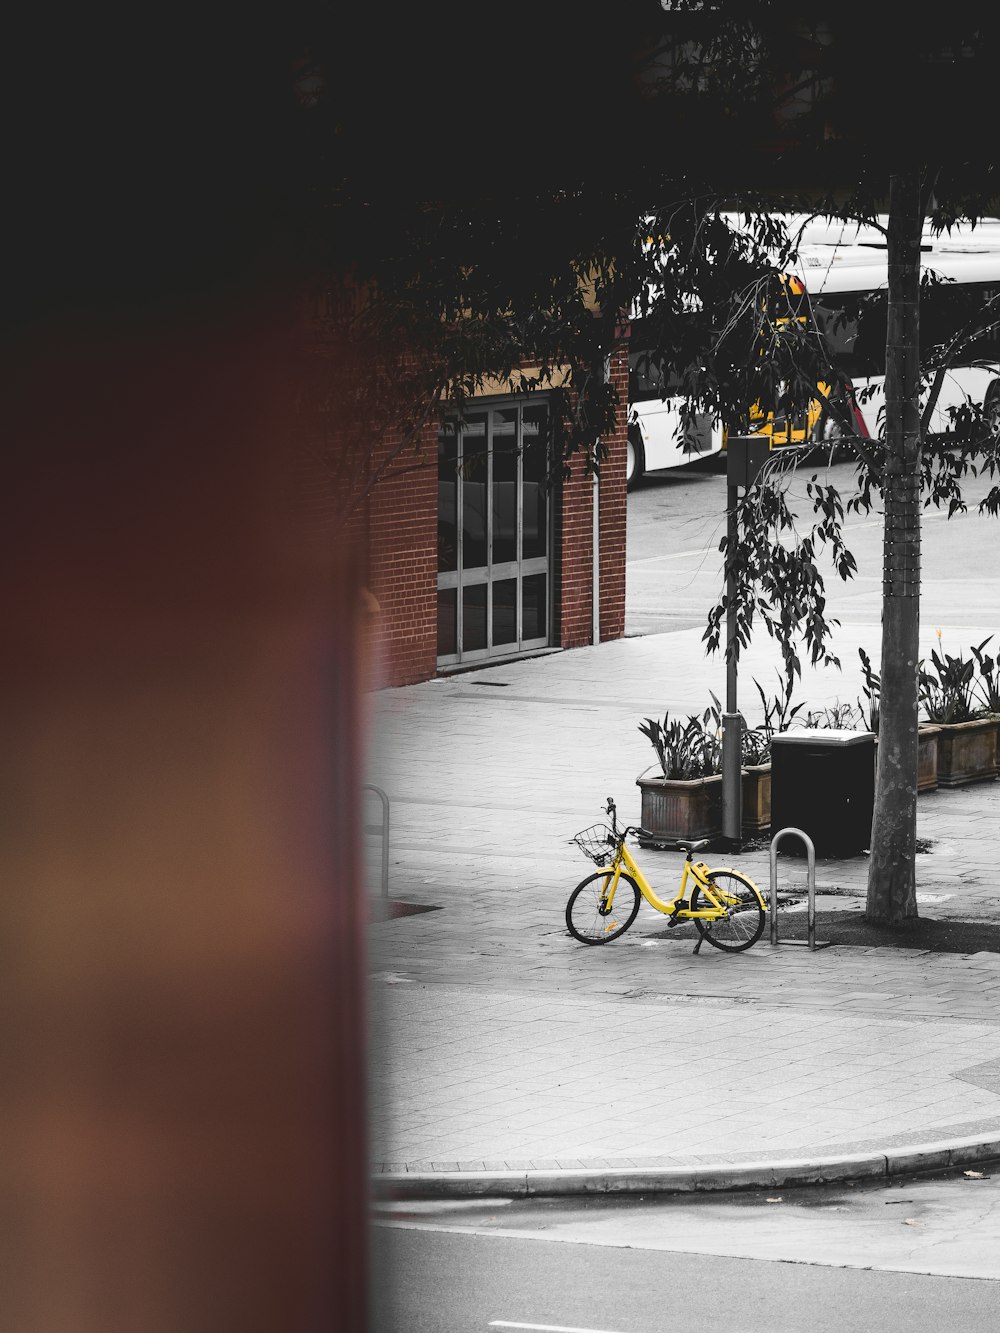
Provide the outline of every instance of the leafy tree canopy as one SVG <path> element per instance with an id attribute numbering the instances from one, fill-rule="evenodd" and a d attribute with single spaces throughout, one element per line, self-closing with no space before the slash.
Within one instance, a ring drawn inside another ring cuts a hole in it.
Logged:
<path id="1" fill-rule="evenodd" d="M 889 174 L 915 163 L 931 163 L 937 219 L 982 215 L 996 191 L 991 141 L 974 131 L 991 124 L 1000 24 L 980 7 L 960 3 L 932 25 L 902 21 L 866 6 L 745 0 L 719 5 L 680 0 L 575 5 L 570 12 L 513 1 L 477 41 L 464 6 L 440 3 L 384 20 L 377 10 L 315 11 L 297 72 L 309 204 L 303 258 L 333 289 L 323 325 L 339 366 L 345 434 L 359 421 L 406 452 L 432 404 L 455 403 L 487 384 L 521 388 L 564 386 L 563 455 L 590 448 L 618 405 L 596 371 L 623 313 L 639 314 L 664 375 L 685 382 L 691 409 L 715 408 L 739 428 L 751 402 L 790 404 L 814 382 L 814 350 L 787 327 L 766 360 L 757 355 L 762 291 L 789 247 L 765 214 L 789 208 L 873 219 L 884 208 Z M 747 226 L 735 236 L 724 214 L 742 211 Z"/>

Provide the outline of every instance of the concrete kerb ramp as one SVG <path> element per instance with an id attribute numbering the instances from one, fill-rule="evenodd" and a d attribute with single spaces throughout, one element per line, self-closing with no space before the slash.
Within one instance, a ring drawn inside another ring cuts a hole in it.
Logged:
<path id="1" fill-rule="evenodd" d="M 504 1198 L 670 1194 L 733 1191 L 864 1180 L 889 1180 L 897 1176 L 1000 1160 L 1000 1135 L 993 1134 L 864 1153 L 697 1166 L 607 1168 L 496 1172 L 446 1171 L 380 1173 L 373 1177 L 373 1194 L 379 1202 L 485 1197 Z"/>

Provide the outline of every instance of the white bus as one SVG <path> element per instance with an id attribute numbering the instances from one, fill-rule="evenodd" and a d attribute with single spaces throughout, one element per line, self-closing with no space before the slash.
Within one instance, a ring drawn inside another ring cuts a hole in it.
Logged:
<path id="1" fill-rule="evenodd" d="M 794 275 L 806 288 L 801 312 L 822 335 L 833 361 L 857 394 L 856 429 L 873 437 L 884 436 L 884 393 L 886 305 L 871 307 L 872 296 L 887 291 L 886 217 L 876 226 L 791 216 L 785 218 L 790 235 L 798 238 Z M 953 412 L 970 402 L 985 411 L 995 433 L 1000 432 L 1000 219 L 989 217 L 974 227 L 964 223 L 939 236 L 924 228 L 922 264 L 942 280 L 921 296 L 921 349 L 948 342 L 986 310 L 978 335 L 965 342 L 945 373 L 927 428 L 929 434 L 945 435 L 954 429 Z M 641 332 L 630 354 L 628 485 L 631 490 L 647 471 L 678 467 L 719 452 L 726 444 L 720 421 L 699 415 L 684 437 L 677 386 L 664 387 L 655 365 L 643 354 Z M 818 401 L 795 419 L 751 418 L 751 429 L 770 436 L 773 447 L 829 439 L 843 429 L 821 412 Z M 932 388 L 928 379 L 923 386 L 923 402 Z M 739 217 L 730 220 L 738 229 Z"/>
<path id="2" fill-rule="evenodd" d="M 966 224 L 937 237 L 926 228 L 922 243 L 922 268 L 933 271 L 942 281 L 922 293 L 919 335 L 922 349 L 951 341 L 965 328 L 974 330 L 976 334 L 962 345 L 946 371 L 927 426 L 928 434 L 945 435 L 954 429 L 953 412 L 969 402 L 985 409 L 995 431 L 1000 428 L 1000 219 L 985 219 L 974 228 Z M 823 335 L 836 366 L 852 382 L 869 435 L 884 436 L 885 302 L 872 310 L 870 300 L 874 293 L 887 292 L 887 256 L 885 234 L 878 227 L 816 220 L 804 223 L 798 245 L 797 274 L 807 291 L 809 315 Z M 813 436 L 829 433 L 818 412 L 809 414 Z M 932 385 L 925 379 L 921 401 L 926 402 Z M 859 317 L 865 305 L 870 310 L 862 324 Z M 792 235 L 799 234 L 793 218 Z M 786 442 L 774 435 L 774 444 Z"/>
<path id="3" fill-rule="evenodd" d="M 663 393 L 662 382 L 641 351 L 630 351 L 627 475 L 628 490 L 633 490 L 647 472 L 679 467 L 720 452 L 722 445 L 722 424 L 707 414 L 698 414 L 685 430 L 681 412 L 681 398 Z"/>

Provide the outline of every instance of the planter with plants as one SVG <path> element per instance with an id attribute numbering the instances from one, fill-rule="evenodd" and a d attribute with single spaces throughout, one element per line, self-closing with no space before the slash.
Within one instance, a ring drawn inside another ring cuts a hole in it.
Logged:
<path id="1" fill-rule="evenodd" d="M 984 718 L 993 721 L 996 732 L 995 769 L 1000 776 L 1000 658 L 993 658 L 983 651 L 990 640 L 991 636 L 980 645 L 971 647 L 971 652 L 977 664 L 977 673 L 974 683 L 974 693 Z"/>
<path id="2" fill-rule="evenodd" d="M 937 746 L 937 779 L 939 786 L 950 787 L 994 779 L 997 774 L 997 732 L 1000 718 L 989 711 L 982 698 L 996 683 L 996 663 L 982 653 L 988 640 L 972 649 L 972 660 L 932 650 L 930 669 L 920 666 L 919 680 L 920 700 L 927 720 L 938 727 Z M 980 666 L 980 679 L 976 679 L 977 662 Z"/>
<path id="3" fill-rule="evenodd" d="M 666 713 L 662 721 L 646 718 L 638 728 L 650 741 L 657 755 L 659 773 L 652 772 L 658 765 L 653 765 L 636 779 L 641 792 L 641 839 L 651 843 L 664 844 L 716 836 L 722 829 L 722 800 L 720 715 L 717 708 L 706 710 L 702 716 L 692 715 L 683 721 Z"/>
<path id="4" fill-rule="evenodd" d="M 638 728 L 652 743 L 658 762 L 636 779 L 641 792 L 641 838 L 649 842 L 662 843 L 716 836 L 722 831 L 722 708 L 714 693 L 711 706 L 700 716 L 690 715 L 685 722 L 666 713 L 662 722 L 648 718 Z M 758 682 L 754 681 L 763 705 L 763 724 L 753 729 L 743 728 L 741 741 L 742 807 L 741 833 L 752 837 L 771 827 L 771 780 L 770 747 L 773 734 L 787 729 L 803 704 L 791 705 L 792 683 L 787 681 L 782 692 L 769 700 Z"/>
<path id="5" fill-rule="evenodd" d="M 743 731 L 742 742 L 742 808 L 741 831 L 744 836 L 756 836 L 769 829 L 771 822 L 771 784 L 770 739 L 759 730 Z"/>
<path id="6" fill-rule="evenodd" d="M 918 726 L 917 794 L 935 789 L 938 784 L 938 745 L 939 727 L 933 723 L 921 721 Z M 859 649 L 865 683 L 862 688 L 864 703 L 860 697 L 858 703 L 862 726 L 876 735 L 876 765 L 877 756 L 879 717 L 879 706 L 881 683 L 880 675 L 873 670 L 870 660 L 864 650 Z"/>

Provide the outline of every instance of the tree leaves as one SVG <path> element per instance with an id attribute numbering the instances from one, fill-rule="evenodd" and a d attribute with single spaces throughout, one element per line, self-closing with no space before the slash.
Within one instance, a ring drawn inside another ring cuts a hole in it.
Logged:
<path id="1" fill-rule="evenodd" d="M 802 667 L 796 643 L 801 639 L 812 665 L 840 665 L 830 646 L 832 631 L 839 622 L 827 614 L 824 580 L 816 561 L 825 550 L 841 578 L 851 578 L 857 563 L 843 541 L 841 525 L 845 508 L 836 489 L 812 479 L 806 490 L 818 514 L 815 523 L 801 536 L 784 487 L 768 483 L 768 473 L 793 466 L 794 456 L 791 450 L 775 460 L 775 468 L 765 469 L 760 482 L 738 501 L 736 515 L 737 543 L 731 551 L 727 534 L 719 545 L 725 556 L 726 578 L 733 581 L 736 610 L 736 643 L 725 647 L 727 657 L 748 645 L 755 623 L 760 622 L 779 645 L 787 680 L 800 676 Z M 721 648 L 730 596 L 728 586 L 709 613 L 704 639 L 710 654 Z"/>

